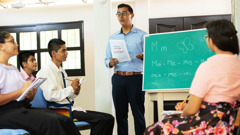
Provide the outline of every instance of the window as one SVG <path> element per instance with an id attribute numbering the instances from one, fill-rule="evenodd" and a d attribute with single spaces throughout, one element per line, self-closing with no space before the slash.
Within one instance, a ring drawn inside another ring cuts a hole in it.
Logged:
<path id="1" fill-rule="evenodd" d="M 69 76 L 84 76 L 85 74 L 84 56 L 83 21 L 82 21 L 77 22 L 58 23 L 50 24 L 42 24 L 22 26 L 12 26 L 0 27 L 1 32 L 2 30 L 10 32 L 14 37 L 17 42 L 18 42 L 20 51 L 34 51 L 38 64 L 38 69 L 42 69 L 40 68 L 47 63 L 51 59 L 47 49 L 48 42 L 53 38 L 60 38 L 66 42 L 66 44 L 68 51 L 68 56 L 67 61 L 62 64 L 63 68 L 65 69 Z M 16 55 L 8 61 L 12 64 L 20 68 L 20 66 L 17 60 L 17 59 Z M 36 74 L 37 71 L 33 73 Z"/>

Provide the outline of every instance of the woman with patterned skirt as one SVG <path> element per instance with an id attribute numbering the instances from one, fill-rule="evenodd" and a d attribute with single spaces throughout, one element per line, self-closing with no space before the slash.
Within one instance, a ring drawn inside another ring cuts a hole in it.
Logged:
<path id="1" fill-rule="evenodd" d="M 239 51 L 239 47 L 237 33 L 234 26 L 230 21 L 226 20 L 217 20 L 211 22 L 207 24 L 207 29 L 206 42 L 208 47 L 217 54 L 209 58 L 204 62 L 200 65 L 196 72 L 189 92 L 190 96 L 187 104 L 184 104 L 182 107 L 179 102 L 176 106 L 177 110 L 183 110 L 183 114 L 179 117 L 175 116 L 171 116 L 171 117 L 158 122 L 148 127 L 145 131 L 145 135 L 161 135 L 159 134 L 169 135 L 232 135 L 234 128 L 234 123 L 237 111 L 237 107 L 239 107 L 240 93 L 240 61 L 238 58 Z"/>

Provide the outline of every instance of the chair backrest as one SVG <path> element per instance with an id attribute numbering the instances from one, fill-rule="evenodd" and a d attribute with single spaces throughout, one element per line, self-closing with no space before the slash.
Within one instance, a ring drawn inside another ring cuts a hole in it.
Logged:
<path id="1" fill-rule="evenodd" d="M 32 107 L 40 108 L 44 108 L 49 109 L 50 106 L 58 107 L 62 107 L 64 106 L 70 109 L 67 112 L 69 113 L 65 116 L 69 116 L 72 120 L 73 119 L 72 116 L 72 112 L 71 114 L 72 109 L 71 107 L 73 103 L 73 102 L 70 104 L 60 104 L 53 102 L 48 102 L 45 98 L 43 94 L 43 92 L 41 88 L 39 87 L 36 94 L 35 95 L 34 99 L 32 99 L 34 100 L 30 102 L 32 105 Z M 61 114 L 65 114 L 65 112 L 61 113 L 60 111 Z"/>
<path id="2" fill-rule="evenodd" d="M 50 106 L 60 107 L 65 106 L 69 108 L 69 112 L 68 112 L 71 119 L 72 119 L 72 112 L 71 114 L 72 109 L 71 107 L 74 102 L 73 102 L 70 104 L 60 104 L 53 102 L 47 102 L 45 98 L 44 97 L 42 89 L 39 87 L 32 102 L 30 102 L 32 105 L 32 107 L 44 108 L 49 109 Z M 77 126 L 79 130 L 91 129 L 91 125 L 89 123 L 82 121 L 77 121 L 79 122 L 74 122 L 76 126 Z"/>
<path id="3" fill-rule="evenodd" d="M 30 102 L 32 105 L 32 107 L 44 108 L 48 108 L 46 99 L 44 98 L 42 89 L 39 87 L 36 94 L 35 95 L 34 99 L 32 99 L 34 100 Z"/>

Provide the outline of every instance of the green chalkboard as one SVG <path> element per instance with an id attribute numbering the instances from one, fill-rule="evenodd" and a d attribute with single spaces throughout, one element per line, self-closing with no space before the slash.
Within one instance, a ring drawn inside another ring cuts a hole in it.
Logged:
<path id="1" fill-rule="evenodd" d="M 199 65 L 206 60 L 211 56 L 215 54 L 209 49 L 203 36 L 207 33 L 205 29 L 199 29 L 195 30 L 176 32 L 163 33 L 161 34 L 147 35 L 145 38 L 144 63 L 144 70 L 143 89 L 146 90 L 172 89 L 190 88 L 192 80 Z"/>

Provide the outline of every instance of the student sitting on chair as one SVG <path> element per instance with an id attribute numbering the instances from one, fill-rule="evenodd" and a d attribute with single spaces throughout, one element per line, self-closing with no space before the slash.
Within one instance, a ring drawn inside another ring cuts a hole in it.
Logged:
<path id="1" fill-rule="evenodd" d="M 68 53 L 67 50 L 66 46 L 64 41 L 60 39 L 53 39 L 49 41 L 48 46 L 48 51 L 51 58 L 51 60 L 44 66 L 41 69 L 37 74 L 37 77 L 41 77 L 46 78 L 48 79 L 40 86 L 43 92 L 43 94 L 46 100 L 50 102 L 56 102 L 60 104 L 66 104 L 73 101 L 73 99 L 79 95 L 80 91 L 79 79 L 77 79 L 77 78 L 72 81 L 68 81 L 67 78 L 68 77 L 65 71 L 61 66 L 62 62 L 66 61 Z M 72 113 L 73 119 L 77 119 L 79 121 L 85 121 L 91 124 L 91 135 L 112 135 L 113 127 L 114 123 L 114 119 L 112 115 L 100 112 L 92 111 L 86 111 L 74 110 Z"/>
<path id="2" fill-rule="evenodd" d="M 230 21 L 226 20 L 217 20 L 211 22 L 207 24 L 207 29 L 206 42 L 208 47 L 217 54 L 209 58 L 199 66 L 197 70 L 194 78 L 189 92 L 190 96 L 188 103 L 182 106 L 177 105 L 176 108 L 183 110 L 182 117 L 172 116 L 171 118 L 160 121 L 148 127 L 145 131 L 145 135 L 176 134 L 176 135 L 189 134 L 187 135 L 196 134 L 221 134 L 223 135 L 232 134 L 234 129 L 234 123 L 237 106 L 239 106 L 240 94 L 240 61 L 238 58 L 239 50 L 239 46 L 238 42 L 237 33 L 234 26 Z"/>
<path id="3" fill-rule="evenodd" d="M 31 85 L 31 81 L 24 82 L 17 68 L 14 66 L 8 63 L 9 59 L 14 56 L 18 54 L 18 45 L 11 34 L 8 32 L 0 31 L 0 129 L 23 129 L 27 130 L 30 134 L 37 135 L 78 135 L 80 134 L 77 128 L 74 124 L 72 120 L 65 116 L 46 109 L 42 109 L 32 108 L 29 102 L 33 99 L 36 92 L 38 88 L 34 88 L 27 93 L 25 100 L 21 101 L 16 101 L 17 98 Z"/>
<path id="4" fill-rule="evenodd" d="M 24 51 L 20 53 L 19 52 L 18 59 L 18 60 L 22 69 L 20 73 L 20 74 L 25 81 L 29 81 L 33 82 L 35 79 L 35 78 L 32 74 L 36 69 L 37 68 L 37 64 L 36 59 L 34 55 L 35 53 L 31 51 Z"/>

